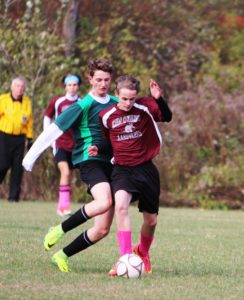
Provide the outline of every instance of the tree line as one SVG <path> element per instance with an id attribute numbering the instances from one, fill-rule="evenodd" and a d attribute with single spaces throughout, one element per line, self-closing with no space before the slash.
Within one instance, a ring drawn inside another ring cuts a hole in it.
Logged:
<path id="1" fill-rule="evenodd" d="M 0 92 L 7 92 L 12 76 L 20 74 L 28 79 L 28 94 L 33 101 L 35 137 L 42 131 L 43 111 L 52 96 L 63 93 L 62 77 L 69 72 L 76 72 L 84 78 L 81 94 L 85 94 L 89 86 L 86 80 L 86 64 L 90 57 L 106 57 L 112 60 L 115 67 L 114 77 L 128 73 L 139 78 L 142 84 L 142 93 L 148 93 L 148 81 L 150 77 L 158 81 L 164 90 L 173 113 L 172 123 L 160 126 L 164 137 L 164 146 L 155 161 L 159 169 L 162 185 L 161 204 L 169 206 L 198 206 L 212 208 L 243 208 L 244 198 L 243 192 L 244 182 L 243 132 L 244 108 L 243 100 L 244 12 L 240 1 L 212 0 L 201 2 L 194 0 L 189 1 L 151 0 L 147 1 L 133 0 L 106 0 L 46 1 L 32 0 L 28 1 L 2 1 L 0 12 Z M 42 199 L 49 200 L 56 197 L 50 189 L 50 183 L 57 184 L 57 171 L 52 160 L 51 151 L 47 151 L 39 160 L 31 176 L 26 174 L 23 182 L 22 197 L 26 199 Z M 74 199 L 86 201 L 87 197 L 84 188 L 76 176 L 73 184 L 78 187 L 73 194 Z M 5 193 L 4 187 L 0 187 L 1 193 Z"/>

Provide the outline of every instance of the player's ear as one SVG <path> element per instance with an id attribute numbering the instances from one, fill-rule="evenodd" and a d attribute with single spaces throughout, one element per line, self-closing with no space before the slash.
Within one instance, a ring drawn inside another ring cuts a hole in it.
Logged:
<path id="1" fill-rule="evenodd" d="M 119 97 L 119 93 L 118 89 L 115 89 L 115 96 L 118 97 Z"/>
<path id="2" fill-rule="evenodd" d="M 91 81 L 93 77 L 90 75 L 87 76 L 89 82 L 91 82 Z"/>

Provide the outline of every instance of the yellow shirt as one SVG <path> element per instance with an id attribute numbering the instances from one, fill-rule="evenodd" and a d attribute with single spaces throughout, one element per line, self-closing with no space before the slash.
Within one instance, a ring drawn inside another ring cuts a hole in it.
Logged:
<path id="1" fill-rule="evenodd" d="M 17 135 L 24 135 L 28 138 L 33 138 L 33 131 L 32 126 L 33 122 L 32 115 L 32 110 L 31 101 L 29 97 L 23 96 L 22 98 L 22 102 L 17 101 L 13 101 L 10 93 L 0 95 L 0 131 L 8 134 Z"/>

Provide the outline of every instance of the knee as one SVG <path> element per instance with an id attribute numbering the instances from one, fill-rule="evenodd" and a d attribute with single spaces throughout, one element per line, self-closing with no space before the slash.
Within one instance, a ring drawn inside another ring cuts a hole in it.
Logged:
<path id="1" fill-rule="evenodd" d="M 64 178 L 68 180 L 70 176 L 71 173 L 69 169 L 64 169 L 66 170 L 62 170 L 61 173 L 61 177 Z"/>
<path id="2" fill-rule="evenodd" d="M 100 209 L 102 212 L 106 212 L 112 205 L 112 199 L 108 198 L 106 199 L 105 199 L 102 201 L 100 201 Z"/>
<path id="3" fill-rule="evenodd" d="M 155 214 L 148 216 L 145 218 L 144 219 L 145 224 L 149 227 L 154 228 L 156 227 L 157 223 L 157 215 L 153 215 Z"/>
<path id="4" fill-rule="evenodd" d="M 128 213 L 128 207 L 124 205 L 121 205 L 116 203 L 115 208 L 115 214 L 118 215 L 127 215 Z"/>
<path id="5" fill-rule="evenodd" d="M 110 228 L 108 227 L 104 227 L 97 229 L 96 236 L 97 234 L 97 240 L 99 240 L 105 237 L 109 234 Z"/>

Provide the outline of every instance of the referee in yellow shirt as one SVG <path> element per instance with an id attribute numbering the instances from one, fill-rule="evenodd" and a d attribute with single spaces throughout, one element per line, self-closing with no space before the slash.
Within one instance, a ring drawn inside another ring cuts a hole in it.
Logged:
<path id="1" fill-rule="evenodd" d="M 26 80 L 22 77 L 17 77 L 12 80 L 11 87 L 11 92 L 6 94 L 0 95 L 0 184 L 2 183 L 8 170 L 11 169 L 9 193 L 8 201 L 19 201 L 19 197 L 21 188 L 22 175 L 23 173 L 22 162 L 24 154 L 26 138 L 27 140 L 27 147 L 30 148 L 32 143 L 33 133 L 32 122 L 33 124 L 31 101 L 29 97 L 24 96 L 26 85 Z"/>

